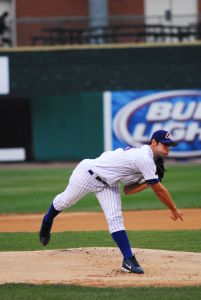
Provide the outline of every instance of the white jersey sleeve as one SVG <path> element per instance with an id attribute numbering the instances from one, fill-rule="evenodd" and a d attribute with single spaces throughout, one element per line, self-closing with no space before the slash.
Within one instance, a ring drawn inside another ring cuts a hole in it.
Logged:
<path id="1" fill-rule="evenodd" d="M 141 151 L 140 151 L 136 160 L 135 161 L 135 166 L 142 174 L 145 180 L 147 181 L 155 179 L 158 179 L 158 176 L 156 170 L 156 166 L 154 162 L 153 155 L 150 151 L 146 151 L 149 148 L 145 148 L 145 151 Z"/>

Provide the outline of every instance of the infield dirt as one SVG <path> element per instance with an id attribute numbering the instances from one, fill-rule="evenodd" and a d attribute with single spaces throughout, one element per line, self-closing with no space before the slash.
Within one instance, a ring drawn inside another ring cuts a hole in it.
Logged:
<path id="1" fill-rule="evenodd" d="M 123 212 L 125 226 L 127 230 L 176 230 L 201 229 L 201 209 L 182 209 L 184 216 L 184 223 L 179 220 L 175 222 L 171 220 L 169 210 L 133 211 L 127 211 Z M 108 230 L 107 224 L 103 212 L 86 212 L 68 213 L 62 212 L 55 220 L 53 227 L 53 232 L 72 231 L 89 231 Z M 12 214 L 10 215 L 0 215 L 0 232 L 38 232 L 44 214 Z"/>

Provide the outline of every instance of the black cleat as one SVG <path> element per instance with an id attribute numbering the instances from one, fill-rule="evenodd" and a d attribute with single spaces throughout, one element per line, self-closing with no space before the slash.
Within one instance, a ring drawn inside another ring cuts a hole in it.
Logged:
<path id="1" fill-rule="evenodd" d="M 51 224 L 47 223 L 43 220 L 41 226 L 39 234 L 40 241 L 43 246 L 45 246 L 49 243 L 51 235 L 50 231 L 51 231 L 52 226 L 52 222 Z"/>
<path id="2" fill-rule="evenodd" d="M 135 255 L 133 255 L 133 256 L 127 259 L 124 258 L 123 260 L 122 267 L 122 271 L 127 272 L 141 274 L 145 273 L 144 272 L 143 268 L 141 268 L 135 257 Z"/>

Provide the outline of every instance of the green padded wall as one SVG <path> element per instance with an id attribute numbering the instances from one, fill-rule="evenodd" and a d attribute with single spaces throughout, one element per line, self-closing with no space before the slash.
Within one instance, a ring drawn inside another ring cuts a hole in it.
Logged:
<path id="1" fill-rule="evenodd" d="M 103 149 L 102 102 L 102 94 L 83 94 L 61 96 L 33 97 L 31 101 L 32 117 L 33 143 L 35 159 L 40 161 L 57 160 L 78 160 L 89 157 L 95 157 L 101 153 Z"/>

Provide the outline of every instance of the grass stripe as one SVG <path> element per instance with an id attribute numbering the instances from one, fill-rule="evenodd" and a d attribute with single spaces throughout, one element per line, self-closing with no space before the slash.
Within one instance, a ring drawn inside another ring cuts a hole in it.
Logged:
<path id="1" fill-rule="evenodd" d="M 37 233 L 0 233 L 0 251 L 14 251 L 31 250 L 54 249 L 59 249 L 83 247 L 116 247 L 116 246 L 109 233 L 104 231 L 100 231 L 96 232 L 67 232 L 53 233 L 52 236 L 51 241 L 46 247 L 40 246 L 38 235 Z M 201 243 L 198 243 L 201 235 L 201 230 L 191 230 L 187 231 L 128 231 L 128 236 L 132 247 L 152 249 L 159 249 L 181 251 L 201 252 Z"/>
<path id="2" fill-rule="evenodd" d="M 159 299 L 166 300 L 175 300 L 200 299 L 201 291 L 201 286 L 189 287 L 178 287 L 174 288 L 166 287 L 155 288 L 151 287 L 125 288 L 103 288 L 87 287 L 83 287 L 68 285 L 51 285 L 39 286 L 20 284 L 8 284 L 0 286 L 0 299 L 5 300 L 23 300 L 27 299 L 34 300 L 44 300 L 46 299 L 51 300 L 55 299 L 64 300 L 62 299 L 69 300 L 73 299 L 76 300 L 94 300 L 99 299 L 109 300 L 113 299 L 120 300 L 126 300 L 131 299 L 140 300 L 144 299 L 155 300 Z"/>

